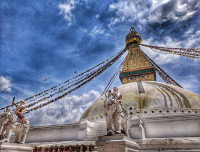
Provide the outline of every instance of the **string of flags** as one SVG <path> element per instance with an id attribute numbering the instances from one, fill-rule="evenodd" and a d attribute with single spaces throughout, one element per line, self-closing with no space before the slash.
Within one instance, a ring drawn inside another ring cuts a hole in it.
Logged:
<path id="1" fill-rule="evenodd" d="M 54 99 L 52 99 L 44 103 L 42 103 L 39 105 L 25 111 L 27 112 L 24 113 L 28 113 L 39 108 L 43 107 L 60 99 L 64 97 L 74 91 L 86 84 L 88 83 L 96 77 L 102 73 L 109 67 L 117 61 L 126 51 L 126 49 L 123 50 L 123 51 L 111 60 L 101 67 L 96 71 L 92 74 L 83 80 L 82 80 L 77 83 L 76 84 L 76 85 L 80 83 L 82 84 L 79 85 L 67 92 L 62 94 L 62 95 L 59 96 Z M 32 106 L 42 101 L 38 101 L 34 103 L 32 103 L 32 105 L 30 106 Z M 63 89 L 64 92 L 66 90 L 70 87 Z M 46 99 L 48 99 L 47 97 Z M 81 83 L 82 82 L 84 83 Z"/>
<path id="2" fill-rule="evenodd" d="M 74 82 L 74 81 L 78 81 L 84 78 L 86 76 L 83 76 L 81 75 L 83 75 L 89 72 L 97 67 L 99 67 L 99 66 L 108 62 L 117 56 L 119 56 L 119 54 L 123 53 L 127 50 L 125 49 L 124 49 L 120 51 L 116 54 L 110 57 L 104 61 L 100 63 L 86 71 L 66 81 L 62 82 L 59 84 L 55 86 L 44 91 L 30 97 L 26 99 L 22 100 L 18 102 L 16 102 L 17 104 L 21 102 L 22 101 L 29 103 L 33 101 L 37 100 L 37 99 L 42 97 L 57 90 L 60 90 L 66 86 Z M 68 81 L 69 83 L 58 89 L 56 89 L 57 87 L 62 85 L 63 84 L 67 83 Z M 4 107 L 0 109 L 1 110 L 2 110 L 8 107 L 12 107 L 14 105 L 11 105 Z M 78 80 L 70 81 L 74 79 L 76 79 Z M 82 76 L 82 77 L 78 79 L 76 78 L 80 77 L 81 76 Z M 91 74 L 86 74 L 89 75 Z"/>
<path id="3" fill-rule="evenodd" d="M 46 78 L 42 81 L 47 81 L 50 77 Z"/>
<path id="4" fill-rule="evenodd" d="M 182 88 L 184 88 L 180 85 L 174 80 L 165 72 L 151 59 L 143 52 L 149 61 L 152 65 L 152 67 L 153 65 L 156 71 L 160 76 L 166 83 L 181 87 Z"/>
<path id="5" fill-rule="evenodd" d="M 26 105 L 25 108 L 28 108 L 35 105 L 36 104 L 40 102 L 50 98 L 56 95 L 57 94 L 61 93 L 66 90 L 76 85 L 77 85 L 85 80 L 89 78 L 94 74 L 103 68 L 99 68 L 99 70 L 96 70 L 89 74 L 88 75 L 88 76 L 81 80 L 71 85 L 66 88 L 63 89 L 64 86 L 58 89 L 60 90 L 56 92 L 52 94 L 51 94 L 47 97 L 45 97 L 33 103 Z M 44 97 L 46 94 L 48 93 L 44 94 Z"/>
<path id="6" fill-rule="evenodd" d="M 103 67 L 107 65 L 106 64 L 102 66 L 97 69 L 96 69 L 90 73 L 82 77 L 81 78 L 76 80 L 76 81 L 79 80 L 81 81 L 76 82 L 73 84 L 69 86 L 67 85 L 73 83 L 74 81 L 71 82 L 59 88 L 58 91 L 54 92 L 56 93 L 51 94 L 47 97 L 43 97 L 43 98 L 33 103 L 26 105 L 25 108 L 28 108 L 35 105 L 36 104 L 40 102 L 50 98 L 54 96 L 59 93 L 61 93 L 66 90 L 70 88 L 75 85 L 77 85 L 90 77 L 103 68 L 105 68 Z M 49 94 L 48 92 L 44 94 L 36 98 L 39 98 L 48 94 Z M 69 87 L 65 88 L 63 87 L 67 86 Z M 115 57 L 118 58 L 118 57 L 119 56 Z M 111 59 L 112 63 L 114 60 L 112 61 Z M 56 90 L 58 89 L 53 89 Z M 124 53 L 123 51 L 122 53 Z M 113 59 L 115 59 L 114 57 Z"/>
<path id="7" fill-rule="evenodd" d="M 54 89 L 42 94 L 41 95 L 36 97 L 32 100 L 30 100 L 30 101 L 25 104 L 27 104 L 33 101 L 35 101 L 40 98 L 43 97 L 45 97 L 41 99 L 38 101 L 42 101 L 48 98 L 43 96 L 45 96 L 45 95 L 49 94 L 51 95 L 48 97 L 52 96 L 50 97 L 54 96 L 54 95 L 59 93 L 63 91 L 63 88 L 69 85 L 69 84 L 73 84 L 73 85 L 69 86 L 68 88 L 69 88 L 74 85 L 76 85 L 74 84 L 73 83 L 77 82 L 78 85 L 78 82 L 76 81 L 79 81 L 86 78 L 83 78 L 86 76 L 82 76 L 81 78 L 74 80 L 71 81 L 65 85 L 57 89 Z M 29 107 L 35 105 L 31 103 L 31 104 L 25 106 L 25 107 Z M 88 76 L 92 73 L 85 75 Z M 52 93 L 54 94 L 50 94 L 50 93 Z M 53 93 L 54 92 L 56 93 Z"/>
<path id="8" fill-rule="evenodd" d="M 41 97 L 43 96 L 41 94 L 46 95 L 50 93 L 63 88 L 70 84 L 74 83 L 74 81 L 78 81 L 84 78 L 85 76 L 80 77 L 82 78 L 76 79 L 79 77 L 82 75 L 83 75 L 99 66 L 107 62 L 112 59 L 112 58 L 116 56 L 123 51 L 125 50 L 122 50 L 116 54 L 112 56 L 106 60 L 97 65 L 82 73 L 64 82 L 60 83 L 60 84 L 49 89 L 44 91 L 45 92 L 40 92 L 42 93 L 38 94 L 34 96 L 38 98 L 36 98 L 26 103 L 29 103 L 36 100 L 37 99 Z M 57 87 L 65 83 L 66 83 L 68 84 L 65 85 L 62 87 L 58 89 L 56 89 Z M 72 80 L 75 79 L 77 80 Z M 88 73 L 87 75 L 89 75 Z M 68 83 L 66 82 L 70 82 Z"/>
<path id="9" fill-rule="evenodd" d="M 112 84 L 112 82 L 113 82 L 115 78 L 118 74 L 121 68 L 122 68 L 127 57 L 128 56 L 126 56 L 122 63 L 121 63 L 119 67 L 113 76 L 104 90 L 101 95 L 101 96 L 108 91 L 108 90 Z"/>
<path id="10" fill-rule="evenodd" d="M 191 58 L 195 58 L 199 59 L 200 57 L 200 48 L 194 48 L 196 49 L 190 48 L 170 48 L 164 47 L 154 46 L 143 44 L 141 44 L 139 45 L 144 46 L 152 49 L 152 50 L 156 52 L 155 50 L 161 51 L 159 53 L 163 52 L 173 54 L 179 55 Z"/>

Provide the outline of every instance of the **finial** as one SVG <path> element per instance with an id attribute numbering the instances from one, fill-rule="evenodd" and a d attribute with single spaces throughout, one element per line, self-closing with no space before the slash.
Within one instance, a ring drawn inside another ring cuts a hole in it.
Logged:
<path id="1" fill-rule="evenodd" d="M 130 33 L 135 32 L 136 32 L 133 26 L 131 26 Z"/>

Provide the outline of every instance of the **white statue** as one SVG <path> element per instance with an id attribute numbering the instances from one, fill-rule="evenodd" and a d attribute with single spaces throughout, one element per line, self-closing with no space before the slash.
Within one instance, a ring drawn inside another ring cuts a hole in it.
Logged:
<path id="1" fill-rule="evenodd" d="M 0 140 L 3 139 L 4 135 L 3 134 L 3 130 L 6 130 L 4 128 L 6 123 L 8 123 L 9 119 L 8 117 L 10 113 L 10 107 L 7 107 L 4 111 L 4 113 L 1 113 L 0 116 L 0 136 L 1 134 Z"/>
<path id="2" fill-rule="evenodd" d="M 122 96 L 118 91 L 118 87 L 117 89 L 115 86 L 113 94 L 112 94 L 110 89 L 107 96 L 105 93 L 106 96 L 106 100 L 104 102 L 104 111 L 105 115 L 108 134 L 106 135 L 113 135 L 113 127 L 111 126 L 114 126 L 115 132 L 115 134 L 121 134 L 121 126 L 123 130 L 125 135 L 128 136 L 129 136 L 128 133 L 127 125 L 128 119 L 128 114 L 124 108 L 122 107 L 122 103 L 121 98 L 122 100 Z"/>
<path id="3" fill-rule="evenodd" d="M 112 94 L 110 89 L 108 92 L 108 94 L 107 96 L 105 92 L 105 94 L 106 98 L 104 102 L 104 113 L 106 121 L 107 131 L 108 134 L 106 135 L 112 135 L 113 127 L 112 128 L 113 122 L 113 116 L 116 110 L 115 100 L 113 99 L 112 98 Z"/>
<path id="4" fill-rule="evenodd" d="M 16 136 L 15 141 L 15 142 L 24 144 L 23 143 L 25 142 L 26 136 L 30 127 L 29 119 L 28 121 L 24 116 L 24 105 L 23 107 L 24 101 L 20 102 L 20 105 L 17 105 L 14 101 L 14 97 L 12 102 L 17 108 L 15 112 L 16 113 L 9 113 L 8 117 L 8 121 L 2 125 L 0 127 L 2 127 L 3 128 L 1 134 L 3 135 L 6 130 L 6 134 L 5 139 L 0 140 L 3 142 L 9 142 L 10 140 L 11 133 L 14 131 Z"/>
<path id="5" fill-rule="evenodd" d="M 29 120 L 28 122 L 27 118 L 25 123 L 21 123 L 18 119 L 17 115 L 14 113 L 10 113 L 9 117 L 9 121 L 4 128 L 3 132 L 6 131 L 6 135 L 5 139 L 1 140 L 3 142 L 8 142 L 10 141 L 11 133 L 14 132 L 15 132 L 16 137 L 15 140 L 16 143 L 20 143 L 24 144 L 30 125 Z"/>

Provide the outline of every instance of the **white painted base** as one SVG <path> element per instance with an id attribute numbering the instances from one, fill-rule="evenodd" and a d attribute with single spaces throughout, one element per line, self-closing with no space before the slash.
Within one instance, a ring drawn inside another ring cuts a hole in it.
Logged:
<path id="1" fill-rule="evenodd" d="M 26 144 L 11 143 L 7 143 L 1 142 L 0 145 L 0 152 L 31 152 L 32 151 L 32 147 L 30 145 Z"/>
<path id="2" fill-rule="evenodd" d="M 139 145 L 135 142 L 136 141 L 132 139 L 123 135 L 116 135 L 112 136 L 100 136 L 98 141 L 96 141 L 96 144 L 98 148 L 98 152 L 138 152 L 138 149 Z"/>

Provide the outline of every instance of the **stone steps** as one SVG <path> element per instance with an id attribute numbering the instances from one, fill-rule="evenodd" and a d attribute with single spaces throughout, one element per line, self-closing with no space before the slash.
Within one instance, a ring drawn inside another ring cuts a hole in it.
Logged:
<path id="1" fill-rule="evenodd" d="M 98 137 L 101 136 L 105 135 L 107 132 L 106 125 L 104 121 L 103 123 L 99 123 L 94 125 L 94 128 L 91 129 L 91 131 L 84 140 L 98 140 Z"/>

